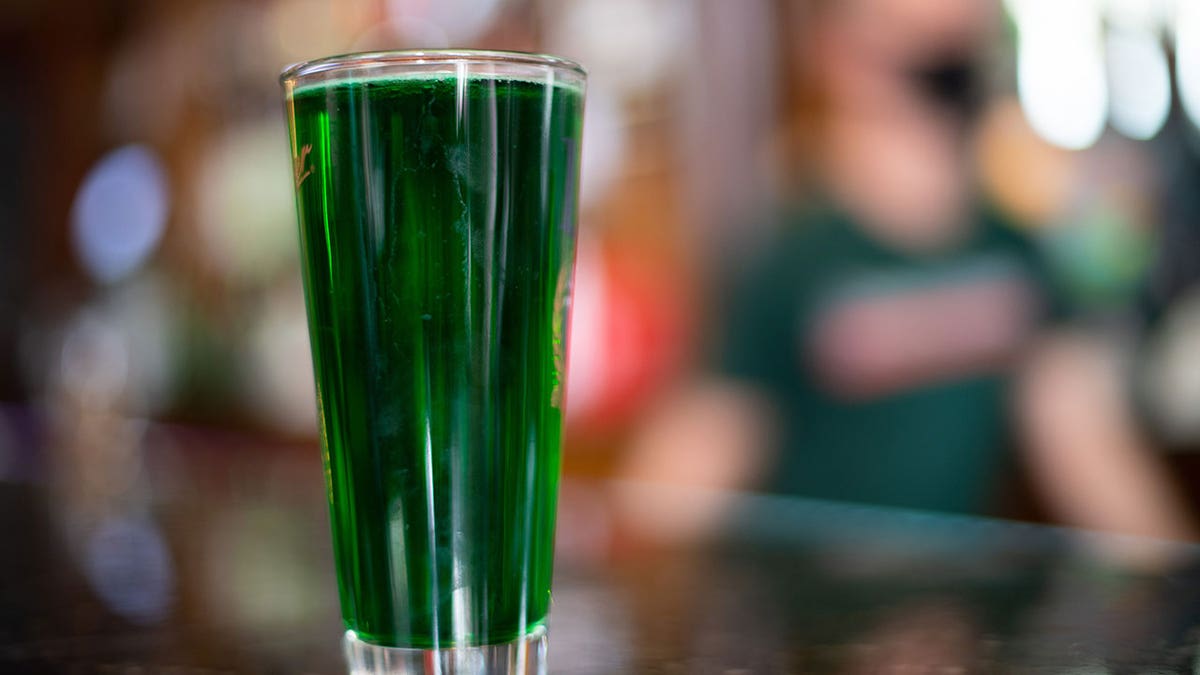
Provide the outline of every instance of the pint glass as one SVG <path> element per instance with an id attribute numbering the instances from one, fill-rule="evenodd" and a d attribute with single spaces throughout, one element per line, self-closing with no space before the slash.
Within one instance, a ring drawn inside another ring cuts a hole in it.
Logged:
<path id="1" fill-rule="evenodd" d="M 359 54 L 298 64 L 282 73 L 294 173 L 304 285 L 346 651 L 352 673 L 542 672 L 546 646 L 544 624 L 549 606 L 564 397 L 567 329 L 576 235 L 576 202 L 585 75 L 579 65 L 554 57 L 505 52 L 429 51 Z"/>

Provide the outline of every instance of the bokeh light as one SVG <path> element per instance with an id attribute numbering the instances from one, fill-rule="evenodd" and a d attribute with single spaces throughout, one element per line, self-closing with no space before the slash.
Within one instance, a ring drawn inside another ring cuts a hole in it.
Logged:
<path id="1" fill-rule="evenodd" d="M 118 327 L 97 311 L 82 311 L 69 326 L 62 344 L 60 367 L 60 380 L 77 399 L 91 406 L 99 407 L 120 399 L 124 396 L 129 384 L 132 354 Z"/>
<path id="2" fill-rule="evenodd" d="M 88 539 L 84 569 L 88 580 L 96 593 L 114 613 L 134 623 L 143 624 L 155 623 L 166 618 L 174 602 L 174 564 L 166 544 L 156 524 L 149 519 L 119 516 L 102 521 Z"/>
<path id="3" fill-rule="evenodd" d="M 386 5 L 388 18 L 395 32 L 413 46 L 428 47 L 446 47 L 470 43 L 489 27 L 503 4 L 501 0 L 387 0 Z"/>
<path id="4" fill-rule="evenodd" d="M 1175 42 L 1176 72 L 1177 86 L 1183 108 L 1194 125 L 1200 126 L 1200 3 L 1190 0 L 1181 0 L 1177 7 Z"/>
<path id="5" fill-rule="evenodd" d="M 282 116 L 273 116 L 229 130 L 210 147 L 199 169 L 197 192 L 199 224 L 204 251 L 212 265 L 234 284 L 245 284 L 268 280 L 294 264 L 298 255 L 292 200 L 291 169 L 284 141 L 286 137 Z"/>
<path id="6" fill-rule="evenodd" d="M 569 3 L 551 3 L 547 7 L 549 17 L 552 51 L 588 64 L 590 84 L 600 84 L 618 93 L 638 92 L 662 81 L 670 72 L 683 52 L 692 23 L 691 4 L 677 0 L 579 0 Z"/>
<path id="7" fill-rule="evenodd" d="M 250 338 L 245 355 L 246 368 L 250 375 L 243 392 L 249 404 L 270 427 L 289 434 L 312 435 L 317 433 L 316 400 L 308 333 L 300 279 L 298 275 L 268 294 L 263 305 L 250 320 Z"/>
<path id="8" fill-rule="evenodd" d="M 60 352 L 53 366 L 57 368 L 57 381 L 77 400 L 89 407 L 114 408 L 127 414 L 143 414 L 161 411 L 171 403 L 176 385 L 178 358 L 170 291 L 163 286 L 161 279 L 152 276 L 125 286 L 99 302 L 83 307 L 72 316 L 64 327 Z"/>
<path id="9" fill-rule="evenodd" d="M 584 129 L 582 143 L 583 147 L 580 192 L 581 208 L 585 210 L 590 206 L 602 203 L 618 178 L 625 161 L 627 152 L 627 122 L 619 100 L 602 86 L 591 85 L 588 89 L 585 116 L 587 123 Z"/>
<path id="10" fill-rule="evenodd" d="M 76 195 L 71 214 L 73 242 L 77 256 L 88 273 L 97 281 L 109 283 L 118 281 L 138 269 L 153 252 L 163 236 L 169 205 L 169 189 L 165 170 L 157 155 L 151 148 L 141 145 L 129 145 L 114 150 L 99 160 L 85 178 Z"/>
<path id="11" fill-rule="evenodd" d="M 1171 94 L 1168 62 L 1157 35 L 1145 29 L 1132 29 L 1110 28 L 1106 43 L 1107 60 L 1109 75 L 1111 124 L 1120 132 L 1133 139 L 1144 140 L 1154 137 L 1166 122 L 1170 110 Z"/>
<path id="12" fill-rule="evenodd" d="M 1093 145 L 1104 130 L 1108 105 L 1108 93 L 1099 7 L 1093 0 L 1056 0 L 1052 2 L 1037 0 L 1008 0 L 1007 5 L 1018 28 L 1017 64 L 1017 88 L 1023 108 L 1036 132 L 1050 142 L 1068 149 L 1079 150 Z"/>
<path id="13" fill-rule="evenodd" d="M 1147 367 L 1144 373 L 1144 387 L 1159 430 L 1172 440 L 1179 443 L 1200 440 L 1200 360 L 1194 358 L 1196 344 L 1200 343 L 1200 291 L 1193 291 L 1175 305 L 1167 317 L 1164 327 L 1155 338 L 1147 355 Z"/>

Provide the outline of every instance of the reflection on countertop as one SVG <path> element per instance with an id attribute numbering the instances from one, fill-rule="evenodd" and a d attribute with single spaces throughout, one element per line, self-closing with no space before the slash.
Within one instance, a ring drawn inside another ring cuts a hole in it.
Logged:
<path id="1" fill-rule="evenodd" d="M 885 672 L 897 665 L 947 669 L 917 672 L 1049 672 L 1084 666 L 1100 672 L 1189 672 L 1196 658 L 1196 631 L 1200 624 L 1200 547 L 1001 521 L 839 503 L 656 485 L 566 479 L 562 489 L 558 562 L 551 622 L 552 673 L 675 672 Z M 84 500 L 87 485 L 31 471 L 0 484 L 0 522 L 10 543 L 0 561 L 0 671 L 34 673 L 338 673 L 340 629 L 318 451 L 308 444 L 269 444 L 235 433 L 148 424 L 140 435 L 140 465 L 123 490 Z M 710 510 L 716 502 L 722 515 L 707 531 L 674 528 L 668 514 Z M 20 411 L 7 411 L 8 428 L 22 428 Z"/>

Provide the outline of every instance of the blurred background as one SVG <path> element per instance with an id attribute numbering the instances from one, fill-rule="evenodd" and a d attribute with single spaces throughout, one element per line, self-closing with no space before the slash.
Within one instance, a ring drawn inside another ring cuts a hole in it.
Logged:
<path id="1" fill-rule="evenodd" d="M 568 478 L 633 477 L 990 514 L 1189 538 L 1200 490 L 1200 245 L 1200 4 L 1184 0 L 850 0 L 440 0 L 101 0 L 65 3 L 7 0 L 0 4 L 0 51 L 8 67 L 0 114 L 0 481 L 49 483 L 62 496 L 64 527 L 82 532 L 90 577 L 125 616 L 150 620 L 175 603 L 238 605 L 238 596 L 166 591 L 183 564 L 248 585 L 284 574 L 302 586 L 313 572 L 285 554 L 323 510 L 312 383 L 278 72 L 290 62 L 355 50 L 454 46 L 551 52 L 577 59 L 590 70 L 564 467 Z M 147 523 L 156 495 L 214 494 L 233 495 L 205 513 L 225 555 L 193 558 Z M 561 545 L 582 558 L 606 549 L 617 534 L 601 494 L 569 481 L 563 495 Z M 273 602 L 235 608 L 243 619 L 304 615 L 306 596 L 281 593 Z M 112 541 L 142 552 L 117 574 L 103 557 Z M 893 456 L 858 455 L 857 445 L 895 447 Z M 648 527 L 692 528 L 668 513 Z M 121 573 L 158 581 L 131 592 Z M 803 476 L 835 476 L 816 492 Z"/>

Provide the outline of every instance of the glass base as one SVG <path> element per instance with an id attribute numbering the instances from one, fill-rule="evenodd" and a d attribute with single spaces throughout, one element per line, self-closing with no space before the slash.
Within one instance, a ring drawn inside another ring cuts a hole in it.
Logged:
<path id="1" fill-rule="evenodd" d="M 546 675 L 547 630 L 541 625 L 522 639 L 513 642 L 491 645 L 437 649 L 401 648 L 380 646 L 361 641 L 352 630 L 345 633 L 343 645 L 349 675 Z"/>

